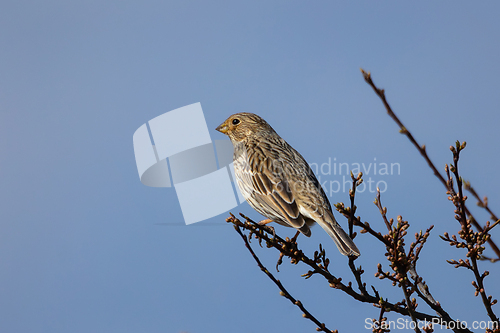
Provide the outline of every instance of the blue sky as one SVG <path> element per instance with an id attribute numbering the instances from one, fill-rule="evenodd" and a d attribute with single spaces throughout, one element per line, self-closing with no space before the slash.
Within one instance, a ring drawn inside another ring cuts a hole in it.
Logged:
<path id="1" fill-rule="evenodd" d="M 378 98 L 363 80 L 359 68 L 371 71 L 375 82 L 386 90 L 391 105 L 441 170 L 452 160 L 449 147 L 455 140 L 468 141 L 460 169 L 481 195 L 488 195 L 493 210 L 500 213 L 498 185 L 500 102 L 500 43 L 499 2 L 474 3 L 445 1 L 420 3 L 359 1 L 354 2 L 256 1 L 241 3 L 225 1 L 142 2 L 124 1 L 14 1 L 0 4 L 0 272 L 0 332 L 221 332 L 314 331 L 314 325 L 301 317 L 300 311 L 280 296 L 271 281 L 260 272 L 232 227 L 224 223 L 227 213 L 191 226 L 185 226 L 175 190 L 145 187 L 138 179 L 131 139 L 137 127 L 162 113 L 200 101 L 213 140 L 225 137 L 213 129 L 231 114 L 244 111 L 260 114 L 311 163 L 339 162 L 350 163 L 400 163 L 399 175 L 366 174 L 388 185 L 381 199 L 393 218 L 400 214 L 411 223 L 410 234 L 436 224 L 418 268 L 434 295 L 455 319 L 470 321 L 487 319 L 479 298 L 474 298 L 471 273 L 450 267 L 444 260 L 464 257 L 437 238 L 439 233 L 457 231 L 452 208 L 440 183 L 385 112 Z M 285 264 L 276 276 L 321 320 L 340 332 L 364 331 L 365 319 L 379 316 L 371 305 L 359 304 L 315 277 L 305 281 L 300 276 L 306 267 Z M 403 296 L 372 276 L 378 262 L 383 262 L 384 249 L 365 234 L 356 238 L 366 279 L 394 302 Z M 347 262 L 321 228 L 314 228 L 312 237 L 299 239 L 302 248 L 313 252 L 320 242 L 326 247 L 336 274 L 350 280 Z M 367 190 L 358 196 L 359 214 L 374 227 L 385 228 L 373 203 L 374 195 Z M 500 272 L 498 264 L 480 263 L 492 273 L 486 281 L 487 292 L 498 297 L 500 290 L 493 282 Z M 278 254 L 258 249 L 264 264 L 274 267 Z M 348 202 L 347 192 L 331 193 L 330 202 Z M 232 210 L 260 218 L 246 203 Z M 470 204 L 477 218 L 484 222 L 489 215 Z M 324 181 L 342 181 L 342 175 L 322 175 Z M 281 235 L 293 234 L 293 230 L 276 227 Z M 492 236 L 500 243 L 499 229 Z M 422 302 L 419 309 L 431 312 Z M 191 135 L 188 122 L 184 134 Z M 340 224 L 348 224 L 337 214 Z"/>

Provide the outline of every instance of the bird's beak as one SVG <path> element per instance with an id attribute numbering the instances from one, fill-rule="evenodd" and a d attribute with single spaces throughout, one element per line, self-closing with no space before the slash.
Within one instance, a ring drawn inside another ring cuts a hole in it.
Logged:
<path id="1" fill-rule="evenodd" d="M 216 130 L 224 134 L 226 134 L 228 131 L 228 126 L 224 123 L 223 123 L 217 127 Z"/>

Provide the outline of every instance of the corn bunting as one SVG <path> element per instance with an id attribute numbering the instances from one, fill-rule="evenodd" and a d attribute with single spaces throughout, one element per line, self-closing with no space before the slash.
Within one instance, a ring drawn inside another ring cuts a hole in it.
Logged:
<path id="1" fill-rule="evenodd" d="M 249 204 L 257 211 L 268 219 L 260 223 L 276 222 L 281 225 L 295 228 L 301 233 L 309 237 L 311 233 L 310 227 L 316 222 L 331 236 L 341 253 L 348 256 L 359 256 L 359 250 L 351 239 L 344 231 L 335 219 L 329 201 L 316 177 L 303 157 L 274 131 L 267 122 L 257 115 L 250 113 L 239 113 L 231 116 L 215 129 L 229 136 L 234 146 L 234 168 L 237 183 L 241 192 Z"/>

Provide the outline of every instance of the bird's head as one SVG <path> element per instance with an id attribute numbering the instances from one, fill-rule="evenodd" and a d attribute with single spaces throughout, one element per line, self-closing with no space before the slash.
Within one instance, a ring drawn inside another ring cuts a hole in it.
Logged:
<path id="1" fill-rule="evenodd" d="M 228 136 L 234 142 L 240 142 L 249 137 L 256 135 L 265 135 L 274 134 L 275 132 L 271 126 L 266 121 L 256 114 L 248 113 L 238 113 L 232 115 L 216 128 L 216 130 Z"/>

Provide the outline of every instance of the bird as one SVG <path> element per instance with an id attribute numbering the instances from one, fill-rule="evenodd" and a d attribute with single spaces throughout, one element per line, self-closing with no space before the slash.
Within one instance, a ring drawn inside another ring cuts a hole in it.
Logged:
<path id="1" fill-rule="evenodd" d="M 353 241 L 337 222 L 333 214 L 329 200 L 311 168 L 302 155 L 281 138 L 271 126 L 262 118 L 256 114 L 243 112 L 234 114 L 229 117 L 215 129 L 228 136 L 234 147 L 233 163 L 236 181 L 240 191 L 252 208 L 267 218 L 258 224 L 264 224 L 275 222 L 281 225 L 295 228 L 297 232 L 294 239 L 301 233 L 309 238 L 311 234 L 311 227 L 316 223 L 320 225 L 333 240 L 342 255 L 359 257 L 360 252 Z"/>

